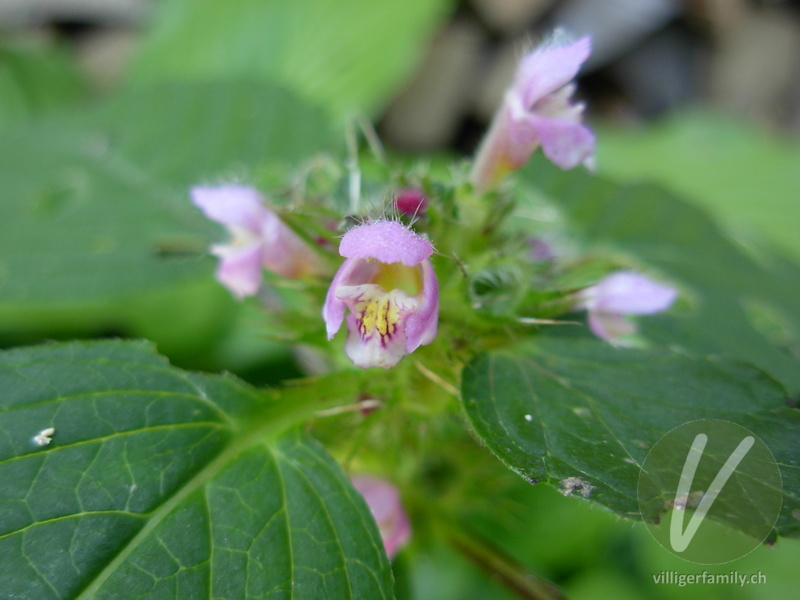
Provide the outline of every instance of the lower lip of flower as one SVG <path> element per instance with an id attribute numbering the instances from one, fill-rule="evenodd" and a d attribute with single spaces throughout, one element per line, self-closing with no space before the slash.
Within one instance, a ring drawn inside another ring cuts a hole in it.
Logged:
<path id="1" fill-rule="evenodd" d="M 349 336 L 345 348 L 348 355 L 355 364 L 364 368 L 376 366 L 386 368 L 394 367 L 407 353 L 405 327 L 406 318 L 415 312 L 420 305 L 421 271 L 419 267 L 408 267 L 399 263 L 386 264 L 377 262 L 373 264 L 375 270 L 365 283 L 341 286 L 336 292 L 336 297 L 347 305 L 351 313 L 348 319 Z"/>
<path id="2" fill-rule="evenodd" d="M 355 315 L 361 337 L 365 340 L 378 333 L 384 346 L 388 340 L 396 331 L 401 318 L 400 304 L 404 308 L 409 309 L 416 305 L 416 301 L 400 290 L 395 290 L 387 293 L 380 286 L 368 284 L 364 286 L 360 297 L 351 305 L 351 309 Z"/>

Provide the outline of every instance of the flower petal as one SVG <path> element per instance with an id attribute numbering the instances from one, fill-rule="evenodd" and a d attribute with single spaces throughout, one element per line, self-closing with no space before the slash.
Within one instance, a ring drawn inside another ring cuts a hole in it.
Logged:
<path id="1" fill-rule="evenodd" d="M 505 150 L 507 161 L 512 169 L 518 169 L 525 165 L 531 155 L 538 147 L 540 143 L 540 137 L 536 121 L 532 119 L 532 114 L 523 108 L 517 97 L 509 95 L 507 102 L 507 122 L 505 135 L 507 139 Z"/>
<path id="2" fill-rule="evenodd" d="M 423 280 L 422 289 L 416 310 L 407 317 L 405 327 L 406 349 L 409 354 L 422 345 L 430 344 L 435 338 L 438 326 L 439 298 L 438 282 L 435 273 L 429 260 L 425 260 L 421 263 Z"/>
<path id="3" fill-rule="evenodd" d="M 658 283 L 643 275 L 634 272 L 622 271 L 608 276 L 595 286 L 587 291 L 590 310 L 607 313 L 636 315 L 653 314 L 667 309 L 677 297 L 677 292 L 674 288 Z"/>
<path id="4" fill-rule="evenodd" d="M 587 60 L 591 52 L 591 38 L 587 36 L 567 45 L 560 45 L 553 43 L 546 44 L 535 49 L 524 57 L 521 61 L 513 88 L 520 96 L 525 106 L 530 109 L 538 100 L 562 87 L 575 78 L 583 62 Z"/>
<path id="5" fill-rule="evenodd" d="M 595 144 L 595 138 L 592 132 L 585 126 L 579 122 L 561 119 L 548 118 L 535 115 L 527 117 L 537 133 L 545 155 L 554 163 L 563 169 L 572 169 L 580 164 L 591 165 L 594 154 Z"/>
<path id="6" fill-rule="evenodd" d="M 229 227 L 236 227 L 256 234 L 260 233 L 262 219 L 267 214 L 272 214 L 262 205 L 262 197 L 256 189 L 247 186 L 227 185 L 215 187 L 195 187 L 191 189 L 192 202 L 202 210 L 206 217 Z"/>
<path id="7" fill-rule="evenodd" d="M 418 305 L 418 299 L 398 289 L 387 292 L 380 286 L 375 284 L 364 284 L 353 286 L 342 286 L 335 293 L 350 309 L 347 319 L 348 336 L 345 345 L 345 352 L 354 364 L 361 368 L 381 367 L 386 369 L 394 367 L 408 352 L 406 341 L 406 321 L 409 315 L 413 314 Z"/>
<path id="8" fill-rule="evenodd" d="M 397 551 L 407 544 L 411 534 L 410 522 L 401 502 L 399 493 L 393 485 L 383 480 L 373 477 L 360 475 L 351 477 L 351 481 L 356 490 L 362 495 L 378 526 L 386 552 L 391 560 Z"/>
<path id="9" fill-rule="evenodd" d="M 386 369 L 394 368 L 407 354 L 405 336 L 401 329 L 385 341 L 380 335 L 372 335 L 365 338 L 358 333 L 361 326 L 358 316 L 352 310 L 347 316 L 348 335 L 344 346 L 346 355 L 352 362 L 356 366 L 363 369 L 378 367 Z"/>
<path id="10" fill-rule="evenodd" d="M 618 343 L 620 339 L 636 332 L 636 325 L 626 319 L 622 315 L 614 313 L 607 313 L 595 311 L 589 311 L 587 320 L 590 330 L 599 337 L 613 343 Z"/>
<path id="11" fill-rule="evenodd" d="M 415 266 L 430 256 L 433 252 L 433 247 L 428 240 L 420 236 L 401 224 L 393 221 L 380 221 L 370 224 L 359 226 L 350 230 L 343 236 L 339 250 L 340 254 L 347 258 L 375 259 L 384 263 L 394 263 L 399 262 L 407 266 Z"/>
<path id="12" fill-rule="evenodd" d="M 293 278 L 320 271 L 320 261 L 317 255 L 306 242 L 302 239 L 274 213 L 267 209 L 262 219 L 261 226 L 261 237 L 264 241 L 263 264 L 268 270 L 284 277 Z"/>
<path id="13" fill-rule="evenodd" d="M 322 313 L 326 326 L 328 340 L 332 339 L 341 327 L 347 307 L 344 301 L 337 296 L 337 291 L 344 286 L 356 285 L 370 280 L 378 270 L 379 265 L 360 259 L 347 259 L 339 268 L 328 290 Z"/>
<path id="14" fill-rule="evenodd" d="M 560 46 L 552 43 L 536 49 L 522 59 L 515 82 L 506 92 L 503 104 L 496 114 L 488 132 L 478 149 L 470 176 L 471 181 L 478 190 L 489 189 L 498 183 L 506 174 L 523 166 L 540 144 L 549 158 L 564 169 L 572 168 L 582 163 L 591 169 L 594 163 L 594 137 L 590 130 L 581 124 L 583 105 L 579 103 L 571 104 L 571 98 L 576 86 L 571 82 L 592 49 L 590 38 L 586 37 L 571 44 Z"/>
<path id="15" fill-rule="evenodd" d="M 216 273 L 217 279 L 237 297 L 241 298 L 254 295 L 258 290 L 261 284 L 263 276 L 262 271 L 262 243 L 256 243 L 244 246 L 219 245 L 212 248 L 213 253 L 221 258 Z"/>

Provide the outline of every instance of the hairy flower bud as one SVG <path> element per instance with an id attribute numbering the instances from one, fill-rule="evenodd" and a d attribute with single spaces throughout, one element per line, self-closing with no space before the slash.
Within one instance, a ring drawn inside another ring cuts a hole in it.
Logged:
<path id="1" fill-rule="evenodd" d="M 404 216 L 412 218 L 424 215 L 426 209 L 428 204 L 428 200 L 424 193 L 420 190 L 412 188 L 407 188 L 397 192 L 394 198 L 394 203 L 398 212 Z"/>

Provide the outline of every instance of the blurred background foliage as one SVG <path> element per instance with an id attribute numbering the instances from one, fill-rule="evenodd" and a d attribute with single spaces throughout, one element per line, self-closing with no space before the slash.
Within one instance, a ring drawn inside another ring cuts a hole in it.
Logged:
<path id="1" fill-rule="evenodd" d="M 187 190 L 191 184 L 240 180 L 273 187 L 326 151 L 343 156 L 345 120 L 353 115 L 369 115 L 389 150 L 399 156 L 421 151 L 437 157 L 460 157 L 473 151 L 524 49 L 555 27 L 593 35 L 595 50 L 580 83 L 597 134 L 599 174 L 624 183 L 653 182 L 708 212 L 733 243 L 752 256 L 766 249 L 785 273 L 798 273 L 800 208 L 800 2 L 785 0 L 243 0 L 0 0 L 0 346 L 79 337 L 126 336 L 150 338 L 176 365 L 211 370 L 229 369 L 258 384 L 300 374 L 292 355 L 269 338 L 256 303 L 239 305 L 211 278 L 215 262 L 205 254 L 208 241 L 222 234 L 189 204 Z M 478 511 L 470 517 L 483 536 L 527 568 L 558 583 L 569 598 L 787 598 L 795 596 L 800 544 L 787 540 L 711 572 L 765 572 L 768 583 L 762 586 L 654 586 L 651 576 L 667 568 L 690 573 L 704 570 L 666 554 L 641 527 L 539 486 L 530 486 L 508 473 L 503 494 L 507 511 Z M 510 599 L 508 591 L 448 546 L 417 543 L 398 557 L 396 569 L 401 599 Z"/>

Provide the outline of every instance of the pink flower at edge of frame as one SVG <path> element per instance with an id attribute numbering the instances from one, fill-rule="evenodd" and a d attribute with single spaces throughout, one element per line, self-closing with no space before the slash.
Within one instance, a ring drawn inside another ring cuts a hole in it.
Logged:
<path id="1" fill-rule="evenodd" d="M 376 522 L 388 557 L 392 559 L 400 549 L 407 544 L 411 536 L 411 527 L 409 519 L 402 505 L 399 492 L 392 484 L 384 480 L 370 476 L 361 475 L 351 477 L 351 481 L 356 490 L 362 495 Z"/>

